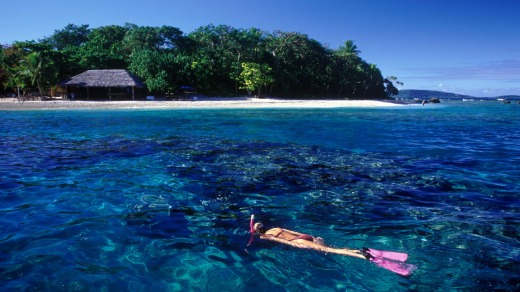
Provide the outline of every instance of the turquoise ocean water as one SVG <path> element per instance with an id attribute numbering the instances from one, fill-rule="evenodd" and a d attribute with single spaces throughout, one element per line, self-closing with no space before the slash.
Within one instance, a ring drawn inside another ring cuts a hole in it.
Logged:
<path id="1" fill-rule="evenodd" d="M 376 291 L 519 290 L 520 283 L 520 105 L 494 102 L 447 102 L 439 105 L 353 109 L 66 110 L 0 112 L 0 290 L 155 291 Z M 364 260 L 287 247 L 257 239 L 247 248 L 249 216 L 253 214 L 268 227 L 282 227 L 322 237 L 331 246 L 404 251 L 418 268 L 410 277 L 401 277 Z"/>

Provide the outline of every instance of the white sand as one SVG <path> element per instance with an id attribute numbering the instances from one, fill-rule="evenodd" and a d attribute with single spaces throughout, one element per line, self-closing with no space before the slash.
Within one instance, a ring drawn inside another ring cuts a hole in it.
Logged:
<path id="1" fill-rule="evenodd" d="M 59 99 L 55 99 L 43 101 L 18 101 L 14 98 L 4 98 L 0 100 L 0 110 L 20 110 L 53 109 L 114 109 L 118 108 L 125 109 L 136 109 L 155 108 L 176 109 L 199 108 L 203 109 L 212 108 L 328 108 L 351 107 L 394 107 L 402 105 L 389 102 L 370 100 L 306 100 L 284 99 L 264 98 L 260 99 L 256 98 L 199 98 L 195 100 L 167 101 L 72 101 Z"/>

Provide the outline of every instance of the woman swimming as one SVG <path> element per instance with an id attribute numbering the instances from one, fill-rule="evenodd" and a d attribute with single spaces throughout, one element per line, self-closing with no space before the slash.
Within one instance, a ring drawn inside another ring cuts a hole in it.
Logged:
<path id="1" fill-rule="evenodd" d="M 364 248 L 360 250 L 344 248 L 335 248 L 325 245 L 322 238 L 285 229 L 279 228 L 266 229 L 262 223 L 254 223 L 254 215 L 251 215 L 250 226 L 251 238 L 248 245 L 252 244 L 254 234 L 260 234 L 260 238 L 286 244 L 295 247 L 312 249 L 324 252 L 337 254 L 365 259 L 370 261 L 381 267 L 403 276 L 408 276 L 417 268 L 413 265 L 404 263 L 409 256 L 405 253 L 382 251 L 368 248 Z"/>

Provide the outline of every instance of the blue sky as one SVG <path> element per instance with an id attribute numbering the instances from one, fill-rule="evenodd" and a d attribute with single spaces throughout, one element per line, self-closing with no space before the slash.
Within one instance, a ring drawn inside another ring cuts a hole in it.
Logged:
<path id="1" fill-rule="evenodd" d="M 346 40 L 353 39 L 361 52 L 361 57 L 379 67 L 385 76 L 396 75 L 404 84 L 403 89 L 421 89 L 438 90 L 478 96 L 494 96 L 508 94 L 520 95 L 520 1 L 514 0 L 340 0 L 152 0 L 145 1 L 127 0 L 93 0 L 89 1 L 63 0 L 25 0 L 21 1 L 2 1 L 2 16 L 0 20 L 0 43 L 5 44 L 25 40 L 36 40 L 50 35 L 57 29 L 61 29 L 68 24 L 89 24 L 91 28 L 112 24 L 121 25 L 128 23 L 150 26 L 168 25 L 180 28 L 183 32 L 188 33 L 201 26 L 212 24 L 224 24 L 239 28 L 255 27 L 271 32 L 275 30 L 301 32 L 332 48 L 336 48 Z"/>

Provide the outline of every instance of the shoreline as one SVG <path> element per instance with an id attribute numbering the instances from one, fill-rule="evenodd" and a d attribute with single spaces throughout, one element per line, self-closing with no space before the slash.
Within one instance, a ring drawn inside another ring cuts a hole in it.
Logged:
<path id="1" fill-rule="evenodd" d="M 195 100 L 163 101 L 158 100 L 148 101 L 107 101 L 65 100 L 57 98 L 51 100 L 41 101 L 19 101 L 15 98 L 6 98 L 0 99 L 0 110 L 42 110 L 95 109 L 226 109 L 289 108 L 363 108 L 398 107 L 405 105 L 390 101 L 370 100 L 337 100 L 333 99 L 313 100 L 282 99 L 270 98 L 251 98 L 243 97 L 241 98 L 199 98 Z"/>

